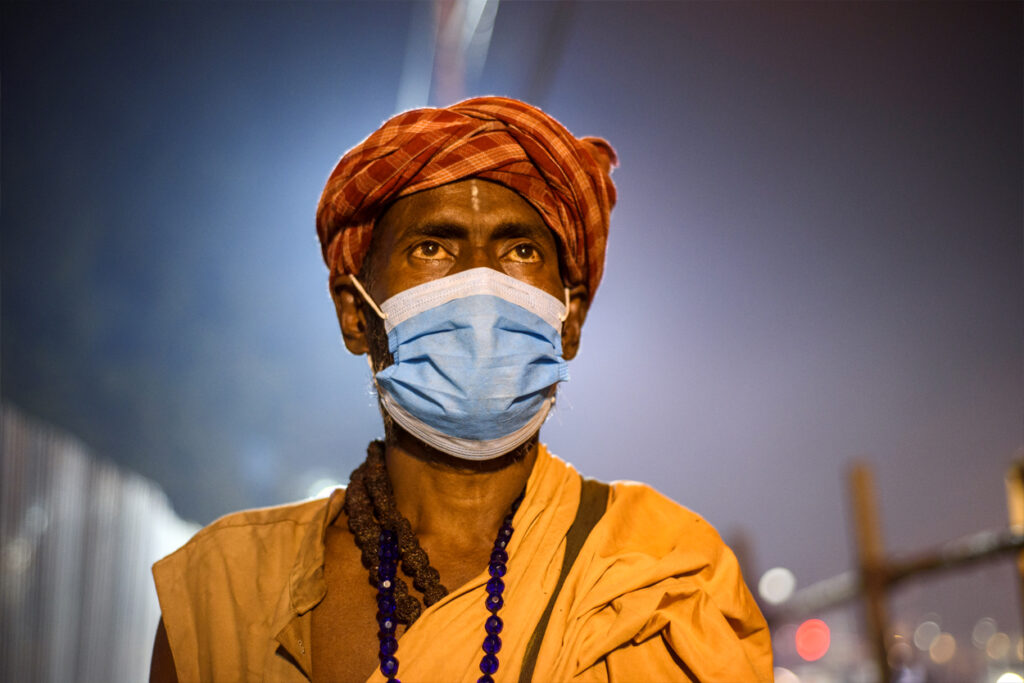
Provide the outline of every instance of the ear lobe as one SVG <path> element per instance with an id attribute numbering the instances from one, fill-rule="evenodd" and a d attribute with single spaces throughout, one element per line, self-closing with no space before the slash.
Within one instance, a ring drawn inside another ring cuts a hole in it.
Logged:
<path id="1" fill-rule="evenodd" d="M 572 360 L 577 354 L 579 348 L 582 328 L 589 306 L 589 295 L 586 285 L 578 284 L 571 288 L 569 294 L 569 313 L 563 324 L 562 337 L 563 359 Z"/>
<path id="2" fill-rule="evenodd" d="M 366 332 L 366 323 L 360 295 L 351 283 L 350 276 L 334 273 L 330 279 L 330 289 L 344 343 L 348 351 L 357 355 L 367 353 L 368 347 Z"/>

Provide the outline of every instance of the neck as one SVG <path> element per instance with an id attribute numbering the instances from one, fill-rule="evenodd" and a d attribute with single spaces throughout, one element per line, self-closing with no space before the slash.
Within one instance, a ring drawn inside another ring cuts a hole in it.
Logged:
<path id="1" fill-rule="evenodd" d="M 538 446 L 536 437 L 511 453 L 486 461 L 468 461 L 449 456 L 426 445 L 399 429 L 394 429 L 386 441 L 385 458 L 397 506 L 420 539 L 432 538 L 446 544 L 469 545 L 483 538 L 489 544 L 513 502 L 524 489 L 537 457 Z"/>

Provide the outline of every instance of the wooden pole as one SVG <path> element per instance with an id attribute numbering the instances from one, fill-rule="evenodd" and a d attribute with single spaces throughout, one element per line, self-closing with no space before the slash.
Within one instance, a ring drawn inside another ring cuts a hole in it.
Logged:
<path id="1" fill-rule="evenodd" d="M 1018 453 L 1018 459 L 1010 468 L 1005 477 L 1009 523 L 1011 531 L 1024 532 L 1024 459 L 1020 458 L 1024 455 L 1024 451 Z M 1024 550 L 1016 554 L 1016 563 L 1018 579 L 1018 596 L 1021 619 L 1024 626 Z"/>
<path id="2" fill-rule="evenodd" d="M 887 581 L 884 552 L 880 522 L 875 494 L 873 475 L 869 465 L 863 462 L 854 462 L 849 474 L 849 481 L 858 561 L 862 584 L 866 625 L 876 665 L 879 683 L 890 683 L 891 678 L 887 660 L 887 641 L 888 625 L 886 603 L 886 587 Z"/>

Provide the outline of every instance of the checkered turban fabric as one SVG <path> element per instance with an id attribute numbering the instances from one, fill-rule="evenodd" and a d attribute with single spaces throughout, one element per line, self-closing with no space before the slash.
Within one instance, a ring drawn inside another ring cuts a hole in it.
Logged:
<path id="1" fill-rule="evenodd" d="M 562 273 L 570 284 L 586 283 L 592 300 L 602 276 L 611 209 L 616 202 L 616 191 L 609 175 L 617 160 L 614 150 L 604 139 L 591 137 L 577 138 L 552 117 L 525 102 L 499 97 L 481 97 L 464 101 L 449 107 L 411 110 L 396 116 L 343 156 L 328 179 L 317 210 L 317 228 L 324 258 L 332 273 L 357 274 L 369 248 L 375 220 L 396 199 L 463 179 L 478 178 L 499 183 L 518 193 L 536 209 L 560 242 Z"/>

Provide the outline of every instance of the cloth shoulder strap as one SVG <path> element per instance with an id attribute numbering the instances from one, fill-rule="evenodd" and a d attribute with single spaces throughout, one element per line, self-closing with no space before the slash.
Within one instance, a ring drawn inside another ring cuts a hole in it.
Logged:
<path id="1" fill-rule="evenodd" d="M 566 536 L 566 548 L 560 573 L 554 589 L 542 615 L 528 643 L 519 678 L 519 683 L 528 683 L 532 677 L 540 647 L 557 598 L 568 574 L 590 532 L 603 516 L 606 510 L 610 491 L 609 485 L 598 481 L 581 477 L 582 485 L 580 500 L 576 516 Z"/>

